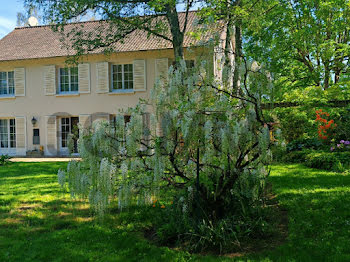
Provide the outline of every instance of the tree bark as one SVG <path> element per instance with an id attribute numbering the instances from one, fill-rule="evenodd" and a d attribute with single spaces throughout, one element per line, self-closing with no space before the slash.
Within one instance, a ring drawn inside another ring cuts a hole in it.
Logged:
<path id="1" fill-rule="evenodd" d="M 184 58 L 183 44 L 184 38 L 184 32 L 181 31 L 178 15 L 175 4 L 166 4 L 166 15 L 168 22 L 170 26 L 170 30 L 172 35 L 172 42 L 174 51 L 175 61 L 177 63 Z"/>
<path id="2" fill-rule="evenodd" d="M 235 63 L 234 65 L 233 86 L 233 90 L 232 90 L 234 94 L 238 94 L 239 93 L 240 85 L 240 69 L 241 65 L 242 47 L 242 32 L 241 34 L 242 19 L 238 18 L 236 21 L 235 27 L 234 52 L 234 59 Z M 241 1 L 238 0 L 236 3 L 239 6 L 241 6 Z"/>

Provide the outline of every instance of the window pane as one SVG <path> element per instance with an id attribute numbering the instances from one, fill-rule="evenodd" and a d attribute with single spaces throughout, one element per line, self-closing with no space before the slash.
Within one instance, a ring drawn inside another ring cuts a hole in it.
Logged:
<path id="1" fill-rule="evenodd" d="M 7 73 L 5 72 L 0 72 L 0 95 L 3 95 L 8 93 L 7 90 Z"/>
<path id="2" fill-rule="evenodd" d="M 112 85 L 113 90 L 123 89 L 122 88 L 122 65 L 113 65 L 112 70 L 113 72 L 112 77 L 113 87 Z"/>
<path id="3" fill-rule="evenodd" d="M 60 92 L 68 92 L 69 90 L 69 72 L 67 68 L 60 68 Z"/>
<path id="4" fill-rule="evenodd" d="M 61 147 L 66 148 L 68 145 L 68 135 L 70 131 L 70 118 L 62 118 L 61 121 Z"/>
<path id="5" fill-rule="evenodd" d="M 16 146 L 16 132 L 15 123 L 15 119 L 10 119 L 10 146 L 11 148 L 15 148 Z"/>
<path id="6" fill-rule="evenodd" d="M 8 93 L 10 94 L 14 94 L 15 87 L 14 84 L 14 71 L 10 71 L 12 72 L 8 72 L 8 90 L 9 88 Z"/>
<path id="7" fill-rule="evenodd" d="M 69 91 L 76 92 L 78 91 L 78 67 L 72 67 L 74 68 L 70 68 L 71 78 L 70 77 L 71 85 L 71 90 Z"/>
<path id="8" fill-rule="evenodd" d="M 0 119 L 0 148 L 8 148 L 8 120 L 6 119 Z"/>

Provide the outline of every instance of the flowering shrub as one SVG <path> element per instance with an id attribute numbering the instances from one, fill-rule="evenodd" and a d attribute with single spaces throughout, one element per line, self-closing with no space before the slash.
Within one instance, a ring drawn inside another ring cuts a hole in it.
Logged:
<path id="1" fill-rule="evenodd" d="M 89 203 L 98 215 L 104 215 L 111 200 L 117 199 L 120 210 L 135 203 L 148 206 L 155 212 L 167 212 L 172 209 L 176 214 L 175 219 L 167 215 L 166 220 L 173 220 L 174 224 L 167 226 L 156 224 L 163 240 L 174 238 L 178 234 L 186 235 L 191 243 L 198 242 L 196 237 L 202 234 L 198 221 L 202 221 L 202 225 L 210 225 L 201 228 L 219 228 L 220 223 L 228 218 L 237 222 L 260 219 L 250 215 L 250 210 L 262 208 L 265 184 L 269 173 L 266 167 L 271 161 L 269 126 L 265 124 L 259 105 L 259 94 L 263 92 L 263 85 L 254 83 L 248 79 L 243 82 L 247 85 L 241 94 L 245 99 L 239 100 L 229 92 L 222 92 L 223 87 L 202 73 L 206 65 L 200 65 L 189 73 L 183 60 L 178 69 L 170 68 L 167 82 L 160 80 L 153 89 L 149 101 L 141 101 L 137 107 L 128 109 L 130 120 L 127 124 L 122 114 L 116 117 L 114 124 L 103 122 L 94 123 L 90 130 L 81 130 L 78 146 L 82 161 L 78 162 L 70 162 L 66 171 L 59 170 L 59 182 L 64 187 L 67 181 L 72 197 L 81 196 L 89 199 Z M 174 205 L 167 205 L 151 199 L 159 199 L 161 190 L 172 192 Z M 150 124 L 145 126 L 143 119 L 148 114 Z M 190 226 L 179 227 L 183 232 L 177 231 L 176 223 Z M 152 114 L 147 112 L 145 103 L 154 110 Z M 228 238 L 233 242 L 234 233 Z"/>
<path id="2" fill-rule="evenodd" d="M 323 109 L 318 109 L 320 110 L 316 110 L 316 118 L 315 120 L 317 124 L 318 122 L 318 137 L 323 140 L 327 140 L 331 135 L 331 132 L 329 132 L 337 126 L 336 124 L 335 124 L 333 119 L 332 119 L 328 121 L 324 116 L 328 117 L 330 116 L 328 112 L 321 110 Z"/>
<path id="3" fill-rule="evenodd" d="M 339 143 L 338 143 L 330 148 L 331 151 L 350 151 L 350 141 L 346 140 L 340 140 Z"/>

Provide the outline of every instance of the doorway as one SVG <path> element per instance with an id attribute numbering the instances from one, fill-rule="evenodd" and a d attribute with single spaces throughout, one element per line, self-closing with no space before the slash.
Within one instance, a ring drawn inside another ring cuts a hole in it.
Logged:
<path id="1" fill-rule="evenodd" d="M 79 121 L 79 117 L 64 117 L 60 119 L 60 125 L 61 137 L 60 146 L 61 150 L 60 150 L 62 154 L 67 154 L 71 153 L 76 154 L 78 153 L 78 148 L 79 130 L 78 125 Z M 72 152 L 69 152 L 68 144 L 71 142 L 69 140 L 71 136 L 73 144 Z"/>

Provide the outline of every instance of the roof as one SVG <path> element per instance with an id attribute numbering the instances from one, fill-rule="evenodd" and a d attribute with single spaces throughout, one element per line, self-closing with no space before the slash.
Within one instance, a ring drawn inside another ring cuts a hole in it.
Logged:
<path id="1" fill-rule="evenodd" d="M 0 40 L 0 61 L 6 61 L 32 59 L 58 57 L 62 57 L 74 55 L 74 50 L 63 43 L 60 39 L 63 36 L 59 33 L 53 31 L 50 25 L 45 26 L 25 27 L 17 28 Z M 154 36 L 148 36 L 147 32 L 140 30 L 136 30 L 121 41 L 113 44 L 112 47 L 114 52 L 123 52 L 167 49 L 172 48 L 172 44 L 168 41 L 162 38 Z M 92 32 L 96 34 L 104 27 L 108 27 L 108 22 L 104 20 L 99 21 L 91 21 L 75 23 L 65 25 L 65 32 L 77 29 L 81 29 L 85 32 Z M 196 19 L 196 12 L 190 12 L 188 18 L 188 31 L 193 31 L 194 26 Z M 195 44 L 195 40 L 185 33 L 184 47 L 188 47 Z M 185 19 L 185 13 L 179 13 L 180 24 L 183 24 Z M 102 53 L 102 49 L 96 50 L 89 53 Z"/>

